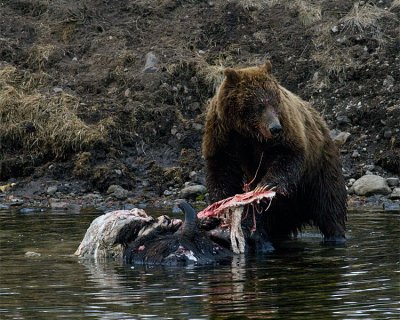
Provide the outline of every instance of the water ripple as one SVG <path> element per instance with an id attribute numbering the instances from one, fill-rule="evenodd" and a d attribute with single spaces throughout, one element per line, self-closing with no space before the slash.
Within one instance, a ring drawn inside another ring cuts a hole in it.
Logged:
<path id="1" fill-rule="evenodd" d="M 269 319 L 400 319 L 400 274 L 399 270 L 400 226 L 398 216 L 379 212 L 350 213 L 349 222 L 349 241 L 345 247 L 334 248 L 321 246 L 320 235 L 312 230 L 306 232 L 296 241 L 289 242 L 287 248 L 266 256 L 236 257 L 231 265 L 214 267 L 168 268 L 125 265 L 117 261 L 109 261 L 100 263 L 79 261 L 72 255 L 94 215 L 65 214 L 61 215 L 44 214 L 36 215 L 22 215 L 2 212 L 0 219 L 0 319 L 79 319 L 88 317 L 98 319 L 216 319 L 235 318 Z M 40 252 L 40 257 L 27 258 L 24 254 L 28 251 Z"/>

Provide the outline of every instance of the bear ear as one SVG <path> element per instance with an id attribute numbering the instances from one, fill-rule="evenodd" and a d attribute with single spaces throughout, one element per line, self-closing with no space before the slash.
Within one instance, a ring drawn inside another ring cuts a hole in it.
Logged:
<path id="1" fill-rule="evenodd" d="M 272 69 L 272 65 L 270 61 L 268 60 L 266 60 L 266 61 L 262 67 L 267 73 L 271 73 Z"/>
<path id="2" fill-rule="evenodd" d="M 224 74 L 226 78 L 229 83 L 235 83 L 239 81 L 240 77 L 239 73 L 235 70 L 232 68 L 227 68 L 224 70 Z"/>

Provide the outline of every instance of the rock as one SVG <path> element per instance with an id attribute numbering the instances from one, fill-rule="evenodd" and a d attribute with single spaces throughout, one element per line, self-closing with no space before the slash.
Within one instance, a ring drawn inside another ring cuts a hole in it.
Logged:
<path id="1" fill-rule="evenodd" d="M 386 199 L 386 201 L 384 201 L 382 205 L 383 205 L 383 209 L 386 211 L 400 211 L 400 203 L 391 201 L 392 200 Z"/>
<path id="2" fill-rule="evenodd" d="M 125 200 L 128 196 L 129 192 L 126 190 L 122 188 L 117 190 L 112 194 L 116 199 L 121 200 Z"/>
<path id="3" fill-rule="evenodd" d="M 388 75 L 383 82 L 383 86 L 390 91 L 394 85 L 394 83 L 395 79 L 392 76 Z"/>
<path id="4" fill-rule="evenodd" d="M 146 204 L 148 203 L 145 203 L 141 202 L 143 203 L 138 203 L 137 206 L 138 209 L 146 209 L 148 205 Z"/>
<path id="5" fill-rule="evenodd" d="M 158 60 L 154 53 L 152 52 L 148 52 L 146 55 L 146 59 L 145 66 L 143 70 L 144 73 L 153 73 L 157 71 L 159 69 L 156 67 Z"/>
<path id="6" fill-rule="evenodd" d="M 59 93 L 63 92 L 63 89 L 59 87 L 54 87 L 53 90 L 54 93 Z"/>
<path id="7" fill-rule="evenodd" d="M 182 210 L 176 205 L 175 204 L 172 208 L 172 214 L 176 214 L 175 215 L 179 214 L 183 214 Z"/>
<path id="8" fill-rule="evenodd" d="M 68 203 L 66 202 L 60 202 L 51 200 L 50 203 L 50 207 L 53 209 L 57 209 L 66 210 L 68 207 Z"/>
<path id="9" fill-rule="evenodd" d="M 0 203 L 0 210 L 6 210 L 10 209 L 10 206 L 3 203 Z"/>
<path id="10" fill-rule="evenodd" d="M 24 204 L 24 200 L 23 200 L 19 198 L 13 198 L 9 200 L 11 201 L 10 202 L 9 205 L 12 206 L 20 206 Z"/>
<path id="11" fill-rule="evenodd" d="M 66 202 L 60 201 L 62 202 L 54 201 L 50 201 L 50 207 L 55 210 L 67 210 L 68 208 L 68 203 Z"/>
<path id="12" fill-rule="evenodd" d="M 199 111 L 201 110 L 201 106 L 202 106 L 199 102 L 195 101 L 196 102 L 193 102 L 188 105 L 188 109 L 192 111 L 196 111 L 199 110 Z"/>
<path id="13" fill-rule="evenodd" d="M 108 194 L 109 194 L 113 197 L 119 200 L 124 200 L 128 197 L 129 191 L 125 189 L 118 185 L 112 185 L 108 188 L 107 193 Z"/>
<path id="14" fill-rule="evenodd" d="M 359 152 L 356 150 L 352 153 L 352 156 L 350 157 L 355 158 L 359 158 L 360 156 Z"/>
<path id="15" fill-rule="evenodd" d="M 84 195 L 83 194 L 82 199 L 89 200 L 95 200 L 102 201 L 103 199 L 103 198 L 100 194 L 94 193 L 89 193 Z"/>
<path id="16" fill-rule="evenodd" d="M 400 189 L 399 187 L 395 187 L 397 188 L 394 188 L 392 192 L 388 197 L 388 198 L 393 200 L 398 199 L 400 199 Z"/>
<path id="17" fill-rule="evenodd" d="M 198 123 L 193 123 L 192 126 L 195 130 L 200 131 L 203 129 L 203 125 Z"/>
<path id="18" fill-rule="evenodd" d="M 25 256 L 28 257 L 40 257 L 41 255 L 41 254 L 36 252 L 30 251 L 29 251 L 25 253 Z"/>
<path id="19" fill-rule="evenodd" d="M 197 185 L 191 181 L 186 181 L 184 184 L 185 187 Z"/>
<path id="20" fill-rule="evenodd" d="M 173 126 L 171 129 L 171 131 L 170 131 L 172 135 L 176 135 L 178 131 L 176 127 L 177 126 Z"/>
<path id="21" fill-rule="evenodd" d="M 165 190 L 163 193 L 164 196 L 170 196 L 174 193 L 173 192 L 169 190 Z"/>
<path id="22" fill-rule="evenodd" d="M 191 171 L 189 174 L 189 178 L 190 176 L 191 180 L 195 180 L 197 176 L 197 172 L 196 171 Z"/>
<path id="23" fill-rule="evenodd" d="M 351 122 L 351 120 L 345 115 L 340 115 L 336 117 L 336 119 L 339 125 L 343 125 L 350 124 Z"/>
<path id="24" fill-rule="evenodd" d="M 391 187 L 395 187 L 399 186 L 400 180 L 399 178 L 393 177 L 389 177 L 391 178 L 387 178 L 386 181 L 390 188 Z"/>
<path id="25" fill-rule="evenodd" d="M 141 184 L 142 184 L 143 187 L 149 187 L 150 186 L 150 182 L 146 180 L 143 180 Z"/>
<path id="26" fill-rule="evenodd" d="M 26 214 L 38 212 L 42 212 L 45 210 L 41 208 L 30 208 L 27 207 L 19 209 L 19 212 L 22 214 Z"/>
<path id="27" fill-rule="evenodd" d="M 333 137 L 333 141 L 334 141 L 336 145 L 340 147 L 340 146 L 344 145 L 347 140 L 350 136 L 351 134 L 348 132 L 339 132 L 338 134 Z"/>
<path id="28" fill-rule="evenodd" d="M 124 210 L 131 210 L 135 209 L 135 206 L 133 204 L 127 203 L 129 204 L 124 204 L 123 209 Z"/>
<path id="29" fill-rule="evenodd" d="M 392 130 L 388 129 L 389 130 L 385 130 L 383 134 L 383 136 L 385 139 L 389 139 L 391 138 L 393 134 Z"/>
<path id="30" fill-rule="evenodd" d="M 196 196 L 200 195 L 205 194 L 207 191 L 206 187 L 202 185 L 190 185 L 192 186 L 187 186 L 183 188 L 180 192 L 180 196 L 185 199 L 198 197 Z"/>
<path id="31" fill-rule="evenodd" d="M 377 209 L 377 210 L 382 208 L 382 200 L 383 196 L 380 194 L 374 194 L 374 195 L 367 197 L 366 202 L 367 205 L 368 203 L 368 207 L 372 207 Z"/>
<path id="32" fill-rule="evenodd" d="M 73 203 L 69 203 L 64 201 L 58 201 L 57 199 L 53 199 L 48 202 L 50 202 L 50 206 L 52 210 L 66 210 L 75 212 L 79 212 L 81 207 L 77 204 Z"/>
<path id="33" fill-rule="evenodd" d="M 0 210 L 6 210 L 10 208 L 10 206 L 5 204 L 0 203 Z"/>
<path id="34" fill-rule="evenodd" d="M 349 180 L 348 185 L 349 187 L 353 185 L 356 180 L 357 179 L 352 178 L 350 179 Z"/>
<path id="35" fill-rule="evenodd" d="M 363 168 L 368 171 L 371 171 L 375 169 L 375 165 L 371 164 L 372 165 L 364 165 Z"/>
<path id="36" fill-rule="evenodd" d="M 51 195 L 55 194 L 58 190 L 58 187 L 56 186 L 49 186 L 46 191 L 47 194 Z"/>
<path id="37" fill-rule="evenodd" d="M 391 193 L 391 190 L 384 178 L 376 175 L 365 175 L 360 178 L 354 182 L 352 188 L 357 195 L 363 196 L 367 196 L 375 194 L 381 194 L 386 195 Z"/>

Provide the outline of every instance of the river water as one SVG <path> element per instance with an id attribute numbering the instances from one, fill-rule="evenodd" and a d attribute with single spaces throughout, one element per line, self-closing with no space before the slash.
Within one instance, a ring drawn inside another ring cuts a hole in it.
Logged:
<path id="1" fill-rule="evenodd" d="M 398 214 L 378 212 L 350 212 L 348 224 L 348 244 L 344 247 L 325 247 L 320 244 L 321 236 L 313 230 L 305 232 L 298 240 L 289 242 L 284 250 L 269 255 L 234 259 L 231 265 L 210 267 L 150 267 L 125 265 L 119 261 L 94 262 L 81 261 L 72 255 L 78 246 L 89 224 L 98 214 L 90 212 L 80 214 L 53 212 L 26 214 L 0 210 L 0 319 L 217 319 L 400 319 L 400 222 Z M 40 253 L 35 257 L 29 257 L 24 254 L 30 251 Z"/>

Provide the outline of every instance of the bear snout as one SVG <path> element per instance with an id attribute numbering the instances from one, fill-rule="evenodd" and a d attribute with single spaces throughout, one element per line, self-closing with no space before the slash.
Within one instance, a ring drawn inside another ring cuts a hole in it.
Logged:
<path id="1" fill-rule="evenodd" d="M 280 134 L 282 130 L 282 125 L 281 127 L 280 123 L 273 123 L 273 124 L 268 127 L 270 128 L 268 128 L 272 136 L 276 136 Z"/>
<path id="2" fill-rule="evenodd" d="M 272 135 L 267 125 L 263 124 L 258 124 L 258 129 L 257 136 L 259 141 L 263 140 L 261 139 L 264 138 L 266 140 L 268 140 L 272 138 Z"/>

